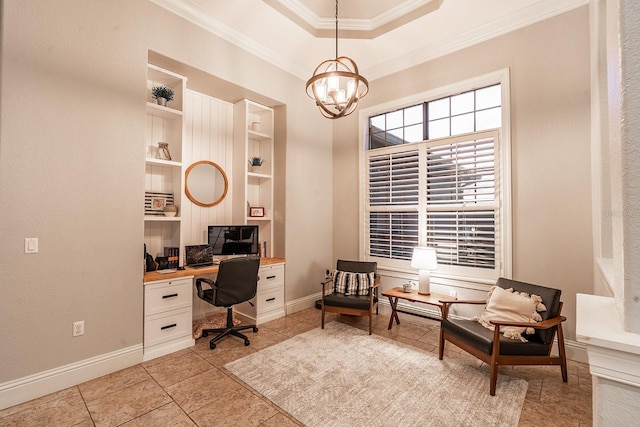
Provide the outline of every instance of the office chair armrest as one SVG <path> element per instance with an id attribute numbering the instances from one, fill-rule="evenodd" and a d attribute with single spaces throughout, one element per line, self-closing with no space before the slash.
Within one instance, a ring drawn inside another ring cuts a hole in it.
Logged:
<path id="1" fill-rule="evenodd" d="M 202 282 L 204 282 L 209 285 L 210 288 L 213 289 L 215 288 L 215 283 L 213 280 L 204 278 L 198 278 L 195 283 L 197 289 L 198 295 L 199 298 L 203 299 L 204 297 L 204 292 L 202 288 Z"/>

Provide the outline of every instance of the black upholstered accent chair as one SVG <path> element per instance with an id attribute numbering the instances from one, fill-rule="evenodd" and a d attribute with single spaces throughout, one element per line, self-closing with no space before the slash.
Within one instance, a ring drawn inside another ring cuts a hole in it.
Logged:
<path id="1" fill-rule="evenodd" d="M 349 294 L 337 292 L 333 277 L 322 282 L 322 296 L 321 305 L 322 315 L 321 326 L 324 330 L 325 318 L 325 313 L 330 312 L 343 314 L 369 317 L 369 334 L 372 334 L 372 316 L 374 309 L 378 315 L 378 290 L 380 279 L 377 273 L 377 262 L 369 262 L 338 260 L 336 269 L 338 272 L 355 273 L 373 273 L 374 277 L 374 283 L 367 283 L 368 291 L 366 295 Z"/>
<path id="2" fill-rule="evenodd" d="M 567 367 L 562 324 L 567 318 L 561 315 L 562 303 L 560 299 L 561 294 L 560 290 L 507 279 L 499 278 L 496 285 L 504 289 L 512 288 L 516 291 L 540 296 L 547 310 L 539 313 L 543 320 L 536 323 L 501 322 L 491 321 L 495 328 L 493 332 L 475 321 L 466 319 L 454 319 L 448 316 L 450 305 L 463 303 L 474 304 L 486 304 L 486 300 L 478 301 L 440 301 L 444 304 L 443 317 L 441 324 L 439 347 L 439 359 L 443 360 L 445 341 L 452 343 L 488 364 L 490 368 L 490 395 L 495 395 L 498 370 L 499 365 L 560 365 L 563 382 L 567 382 Z M 506 338 L 501 333 L 501 326 L 534 327 L 534 334 L 523 335 L 528 342 Z M 556 334 L 559 356 L 550 355 Z"/>
<path id="3" fill-rule="evenodd" d="M 204 278 L 198 278 L 195 283 L 198 297 L 208 303 L 218 307 L 223 307 L 227 308 L 226 328 L 206 329 L 202 330 L 202 336 L 206 337 L 209 333 L 220 333 L 210 341 L 210 349 L 215 349 L 217 342 L 226 336 L 231 335 L 244 339 L 245 347 L 250 344 L 249 339 L 239 331 L 252 329 L 254 333 L 259 331 L 256 325 L 233 325 L 233 305 L 248 301 L 256 295 L 260 261 L 259 257 L 244 257 L 220 261 L 218 276 L 215 281 Z M 203 289 L 203 283 L 207 284 L 210 289 Z"/>

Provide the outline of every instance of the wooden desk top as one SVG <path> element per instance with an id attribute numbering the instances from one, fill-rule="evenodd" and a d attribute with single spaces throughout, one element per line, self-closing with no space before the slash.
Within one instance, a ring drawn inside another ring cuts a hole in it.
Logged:
<path id="1" fill-rule="evenodd" d="M 416 302 L 434 305 L 441 306 L 440 300 L 456 300 L 456 298 L 451 296 L 440 294 L 432 293 L 428 295 L 419 294 L 417 290 L 413 290 L 410 292 L 404 292 L 402 287 L 397 287 L 390 289 L 386 290 L 381 293 L 382 296 L 404 299 L 412 302 Z"/>
<path id="2" fill-rule="evenodd" d="M 187 267 L 183 270 L 176 270 L 175 272 L 171 273 L 162 274 L 155 271 L 144 273 L 144 283 L 162 280 L 174 279 L 183 277 L 203 275 L 206 274 L 217 273 L 220 265 L 214 265 L 214 266 L 199 268 L 191 268 Z M 281 264 L 285 263 L 285 259 L 281 258 L 260 258 L 260 267 L 271 265 Z"/>

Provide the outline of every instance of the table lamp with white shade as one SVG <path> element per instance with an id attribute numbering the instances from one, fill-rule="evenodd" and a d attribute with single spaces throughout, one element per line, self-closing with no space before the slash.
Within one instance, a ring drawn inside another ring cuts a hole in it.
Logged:
<path id="1" fill-rule="evenodd" d="M 430 295 L 430 270 L 435 270 L 438 268 L 436 250 L 430 247 L 414 247 L 411 263 L 411 267 L 419 270 L 419 287 L 418 294 Z"/>

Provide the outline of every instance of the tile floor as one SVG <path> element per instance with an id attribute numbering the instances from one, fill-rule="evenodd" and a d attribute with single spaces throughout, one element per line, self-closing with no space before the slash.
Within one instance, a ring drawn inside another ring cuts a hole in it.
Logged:
<path id="1" fill-rule="evenodd" d="M 313 307 L 261 325 L 257 334 L 248 331 L 252 345 L 245 347 L 242 340 L 232 337 L 222 340 L 215 350 L 209 350 L 208 343 L 210 337 L 197 340 L 194 347 L 170 354 L 58 392 L 0 411 L 0 426 L 219 426 L 296 426 L 301 424 L 227 372 L 222 366 L 228 362 L 319 326 L 321 313 Z M 519 426 L 592 426 L 591 391 L 591 379 L 587 365 L 569 361 L 569 383 L 562 383 L 559 367 L 521 366 L 501 369 L 501 373 L 527 379 L 528 389 L 520 420 Z M 374 319 L 375 333 L 437 354 L 438 322 L 400 313 L 401 324 L 387 330 L 390 308 L 381 305 L 380 315 Z M 345 316 L 329 315 L 328 320 L 336 320 L 367 330 L 367 319 Z M 470 363 L 482 363 L 449 344 L 445 356 L 458 358 Z"/>

